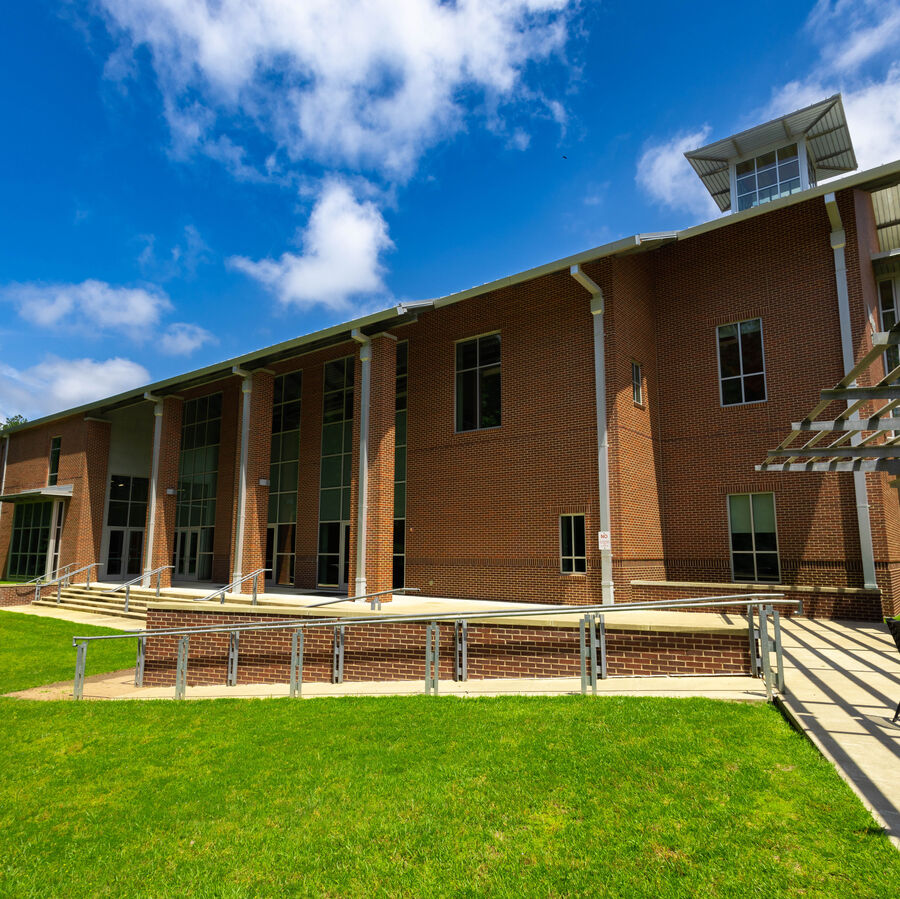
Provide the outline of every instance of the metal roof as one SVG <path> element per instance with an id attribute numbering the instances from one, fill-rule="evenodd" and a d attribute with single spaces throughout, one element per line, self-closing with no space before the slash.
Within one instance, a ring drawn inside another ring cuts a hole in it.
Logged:
<path id="1" fill-rule="evenodd" d="M 722 212 L 731 208 L 729 164 L 734 160 L 771 148 L 775 145 L 806 139 L 808 153 L 817 181 L 855 170 L 857 165 L 840 92 L 822 101 L 684 154 L 705 185 Z"/>
<path id="2" fill-rule="evenodd" d="M 15 493 L 0 495 L 0 502 L 8 502 L 13 503 L 27 501 L 36 501 L 48 499 L 67 499 L 71 497 L 73 493 L 73 485 L 58 485 L 22 491 Z"/>

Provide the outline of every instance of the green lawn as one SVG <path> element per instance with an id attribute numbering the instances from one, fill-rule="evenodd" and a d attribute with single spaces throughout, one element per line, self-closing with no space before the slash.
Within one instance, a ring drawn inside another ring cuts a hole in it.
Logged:
<path id="1" fill-rule="evenodd" d="M 34 702 L 0 699 L 0 896 L 94 897 L 405 896 L 809 897 L 884 897 L 898 895 L 900 858 L 832 768 L 768 706 L 697 700 L 571 697 L 468 700 L 422 696 L 393 698 L 187 702 Z"/>
<path id="2" fill-rule="evenodd" d="M 0 610 L 0 694 L 74 678 L 75 650 L 72 645 L 72 636 L 119 633 L 113 630 Z M 88 660 L 88 675 L 134 667 L 136 648 L 134 640 L 117 641 L 99 641 L 91 644 Z"/>

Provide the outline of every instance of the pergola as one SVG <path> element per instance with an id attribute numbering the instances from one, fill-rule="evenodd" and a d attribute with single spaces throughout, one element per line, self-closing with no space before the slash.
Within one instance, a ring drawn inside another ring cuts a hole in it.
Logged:
<path id="1" fill-rule="evenodd" d="M 878 379 L 869 371 L 891 346 L 900 345 L 900 323 L 887 331 L 873 334 L 871 348 L 833 388 L 822 390 L 819 402 L 803 420 L 792 424 L 792 430 L 777 448 L 768 451 L 766 461 L 756 467 L 756 471 L 813 472 L 886 472 L 894 476 L 890 486 L 900 486 L 900 364 Z M 846 407 L 837 414 L 828 411 L 833 404 L 846 402 Z M 859 386 L 859 380 L 871 382 L 871 386 Z"/>

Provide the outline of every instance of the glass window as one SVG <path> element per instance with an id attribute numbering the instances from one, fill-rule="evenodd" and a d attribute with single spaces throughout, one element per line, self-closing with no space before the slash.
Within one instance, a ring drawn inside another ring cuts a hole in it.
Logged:
<path id="1" fill-rule="evenodd" d="M 499 334 L 492 334 L 456 343 L 456 431 L 462 431 L 499 427 L 501 423 L 501 346 Z"/>
<path id="2" fill-rule="evenodd" d="M 48 553 L 51 537 L 51 519 L 53 506 L 52 502 L 17 503 L 15 507 L 7 568 L 7 577 L 13 581 L 26 580 L 44 575 L 48 569 Z"/>
<path id="3" fill-rule="evenodd" d="M 735 169 L 737 211 L 741 211 L 801 190 L 798 145 L 794 143 L 754 158 L 736 164 Z"/>
<path id="4" fill-rule="evenodd" d="M 58 481 L 58 475 L 61 444 L 61 437 L 56 436 L 51 439 L 48 473 L 48 486 L 56 485 Z"/>
<path id="5" fill-rule="evenodd" d="M 733 577 L 735 581 L 766 582 L 778 582 L 780 575 L 778 549 L 775 517 L 774 494 L 770 493 L 732 495 L 728 496 L 729 510 L 729 523 Z"/>
<path id="6" fill-rule="evenodd" d="M 720 395 L 722 405 L 734 405 L 764 401 L 766 397 L 766 390 L 761 319 L 757 318 L 737 323 L 720 326 L 717 330 L 720 380 Z"/>
<path id="7" fill-rule="evenodd" d="M 632 378 L 633 400 L 636 405 L 643 405 L 642 370 L 640 363 L 632 362 Z"/>
<path id="8" fill-rule="evenodd" d="M 900 319 L 898 315 L 897 302 L 900 291 L 895 281 L 888 280 L 879 282 L 879 310 L 882 330 L 887 331 L 896 325 Z M 900 347 L 894 345 L 888 347 L 884 355 L 885 374 L 900 366 Z"/>
<path id="9" fill-rule="evenodd" d="M 405 552 L 407 477 L 407 416 L 408 380 L 408 343 L 401 342 L 397 344 L 396 357 L 395 444 L 393 555 L 393 588 L 399 588 L 405 586 Z"/>
<path id="10" fill-rule="evenodd" d="M 586 573 L 585 519 L 583 514 L 565 515 L 560 517 L 560 544 L 561 570 L 563 574 Z"/>

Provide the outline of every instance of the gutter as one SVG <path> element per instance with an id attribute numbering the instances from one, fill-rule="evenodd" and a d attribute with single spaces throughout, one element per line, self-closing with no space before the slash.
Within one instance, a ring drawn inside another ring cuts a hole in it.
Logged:
<path id="1" fill-rule="evenodd" d="M 825 194 L 824 200 L 832 230 L 830 236 L 831 247 L 833 251 L 839 312 L 844 375 L 853 369 L 855 361 L 852 333 L 845 252 L 846 237 L 834 192 Z M 864 585 L 868 589 L 878 589 L 875 567 L 870 514 L 865 472 L 855 471 L 853 477 Z M 855 434 L 851 439 L 851 445 L 858 446 L 862 438 Z M 853 412 L 850 419 L 859 419 L 859 412 Z M 848 408 L 853 403 L 848 400 Z"/>
<path id="2" fill-rule="evenodd" d="M 598 456 L 598 480 L 599 512 L 598 517 L 601 534 L 606 534 L 606 539 L 600 538 L 601 572 L 601 599 L 603 604 L 612 604 L 614 600 L 614 586 L 612 573 L 611 528 L 610 519 L 609 454 L 606 393 L 605 358 L 604 298 L 601 288 L 581 268 L 579 264 L 570 267 L 570 275 L 591 294 L 590 308 L 593 320 L 593 336 Z"/>

